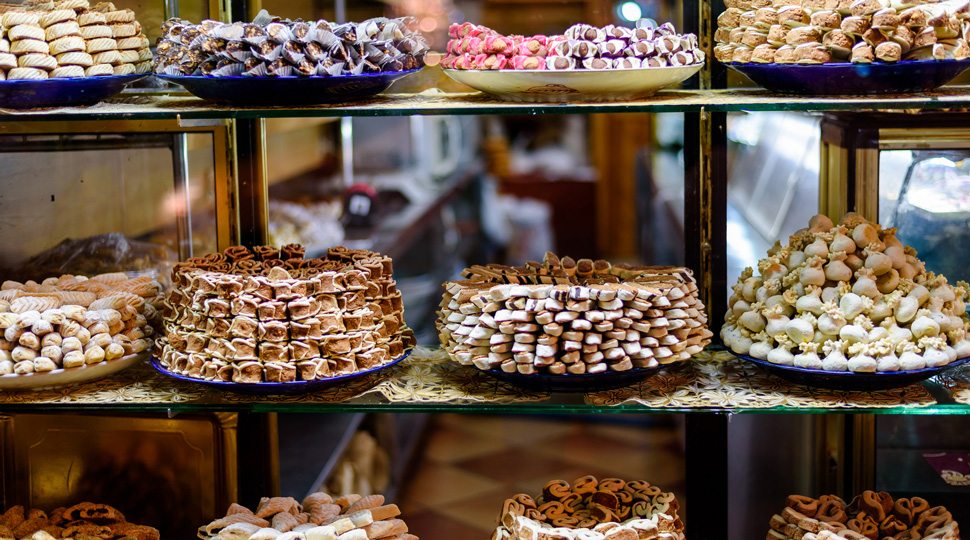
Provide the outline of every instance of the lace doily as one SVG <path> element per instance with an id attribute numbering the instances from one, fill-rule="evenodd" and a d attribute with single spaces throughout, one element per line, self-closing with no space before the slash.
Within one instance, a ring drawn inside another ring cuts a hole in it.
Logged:
<path id="1" fill-rule="evenodd" d="M 755 366 L 739 360 L 729 352 L 706 350 L 697 355 L 683 366 L 657 375 L 631 387 L 587 395 L 587 401 L 591 404 L 605 406 L 637 404 L 653 408 L 794 408 L 868 408 L 925 407 L 937 403 L 922 385 L 911 385 L 905 388 L 874 392 L 845 392 L 813 388 L 794 384 L 763 372 Z"/>

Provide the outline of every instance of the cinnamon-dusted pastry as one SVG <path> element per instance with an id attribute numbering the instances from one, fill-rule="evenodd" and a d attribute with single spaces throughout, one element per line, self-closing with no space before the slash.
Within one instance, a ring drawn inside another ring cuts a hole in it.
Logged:
<path id="1" fill-rule="evenodd" d="M 886 62 L 895 62 L 901 59 L 903 50 L 899 43 L 893 41 L 890 41 L 879 44 L 875 49 L 875 57 L 880 60 Z"/>
<path id="2" fill-rule="evenodd" d="M 822 41 L 822 45 L 826 47 L 835 58 L 846 59 L 851 55 L 852 48 L 854 44 L 853 40 L 841 30 L 832 30 L 825 34 Z"/>
<path id="3" fill-rule="evenodd" d="M 851 52 L 851 62 L 856 63 L 872 63 L 875 59 L 875 55 L 873 47 L 861 41 L 854 46 Z"/>
<path id="4" fill-rule="evenodd" d="M 810 23 L 810 16 L 809 12 L 800 6 L 786 6 L 778 9 L 778 23 L 793 28 L 804 26 Z"/>
<path id="5" fill-rule="evenodd" d="M 810 19 L 812 25 L 818 27 L 824 32 L 840 28 L 842 19 L 838 12 L 830 10 L 824 10 L 812 13 Z"/>
<path id="6" fill-rule="evenodd" d="M 789 31 L 789 27 L 779 24 L 775 24 L 769 30 L 767 40 L 768 44 L 776 48 L 783 46 L 787 44 L 786 40 L 787 34 Z"/>
<path id="7" fill-rule="evenodd" d="M 779 18 L 778 11 L 772 7 L 765 7 L 757 10 L 755 19 L 753 26 L 763 31 L 767 31 L 773 26 L 779 24 Z"/>
<path id="8" fill-rule="evenodd" d="M 822 31 L 818 28 L 814 26 L 802 26 L 800 27 L 794 28 L 787 33 L 786 38 L 786 43 L 789 45 L 797 47 L 797 46 L 808 43 L 817 43 L 821 41 L 822 37 Z"/>
<path id="9" fill-rule="evenodd" d="M 871 24 L 869 18 L 851 16 L 843 18 L 840 28 L 845 34 L 858 38 L 860 38 L 864 33 L 870 29 Z"/>
<path id="10" fill-rule="evenodd" d="M 767 34 L 752 27 L 745 31 L 741 43 L 748 47 L 753 48 L 767 43 Z"/>

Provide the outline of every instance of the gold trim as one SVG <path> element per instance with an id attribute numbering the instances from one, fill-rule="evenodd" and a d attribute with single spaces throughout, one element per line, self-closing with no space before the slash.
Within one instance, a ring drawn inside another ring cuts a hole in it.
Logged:
<path id="1" fill-rule="evenodd" d="M 872 489 L 875 484 L 876 454 L 875 441 L 875 416 L 870 414 L 852 416 L 852 440 L 854 453 L 850 458 L 852 462 L 852 485 L 848 493 L 861 493 L 865 490 Z"/>
<path id="2" fill-rule="evenodd" d="M 220 491 L 226 499 L 220 507 L 225 506 L 238 500 L 238 413 L 217 412 L 212 414 L 220 423 L 220 439 L 222 460 L 223 487 Z"/>
<path id="3" fill-rule="evenodd" d="M 701 253 L 699 258 L 700 274 L 697 278 L 702 300 L 706 306 L 712 306 L 713 296 L 713 263 L 712 256 L 713 250 L 712 237 L 714 228 L 712 210 L 715 201 L 713 199 L 714 188 L 711 156 L 713 147 L 713 120 L 710 112 L 702 108 L 699 115 L 700 144 L 699 159 L 698 163 L 700 178 L 699 195 L 699 205 Z"/>
<path id="4" fill-rule="evenodd" d="M 820 150 L 820 160 L 819 207 L 819 213 L 826 215 L 836 221 L 840 219 L 848 210 L 847 206 L 848 180 L 848 151 L 834 144 L 828 143 L 823 141 Z"/>
<path id="5" fill-rule="evenodd" d="M 970 131 L 966 128 L 945 128 L 923 129 L 884 128 L 879 130 L 879 150 L 952 149 L 963 149 L 970 148 Z"/>
<path id="6" fill-rule="evenodd" d="M 878 222 L 879 214 L 879 149 L 857 149 L 855 159 L 855 204 L 853 210 L 872 222 Z"/>

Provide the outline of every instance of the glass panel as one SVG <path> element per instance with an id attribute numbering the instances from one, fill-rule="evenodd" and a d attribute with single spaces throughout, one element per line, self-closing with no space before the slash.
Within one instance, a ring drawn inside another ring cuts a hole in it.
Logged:
<path id="1" fill-rule="evenodd" d="M 143 30 L 153 44 L 161 34 L 160 28 L 163 22 L 171 16 L 177 16 L 195 22 L 208 18 L 217 18 L 219 13 L 210 13 L 210 0 L 118 0 L 113 3 L 120 9 L 132 9 L 137 15 L 138 21 L 142 24 Z M 166 13 L 166 4 L 170 5 L 176 11 L 172 13 Z"/>
<path id="2" fill-rule="evenodd" d="M 4 216 L 0 234 L 0 265 L 5 279 L 36 279 L 68 273 L 88 274 L 118 270 L 152 273 L 165 278 L 165 265 L 190 254 L 192 249 L 206 252 L 215 249 L 215 234 L 192 234 L 193 227 L 214 222 L 214 172 L 211 134 L 138 133 L 121 134 L 89 134 L 7 135 L 0 137 L 5 172 L 0 179 L 0 213 Z"/>
<path id="3" fill-rule="evenodd" d="M 728 243 L 728 287 L 733 286 L 744 267 L 755 266 L 758 260 L 766 256 L 768 248 L 776 241 L 787 242 L 788 237 L 797 230 L 806 227 L 810 218 L 817 213 L 819 166 L 819 121 L 817 117 L 788 113 L 756 113 L 729 116 L 729 196 L 727 233 Z"/>
<path id="4" fill-rule="evenodd" d="M 970 154 L 970 150 L 894 150 L 880 152 L 879 206 L 880 220 L 887 226 L 897 227 L 903 244 L 914 246 L 929 270 L 945 275 L 953 282 L 960 280 L 970 280 L 970 255 L 964 250 L 954 250 L 952 246 L 963 246 L 970 240 Z"/>

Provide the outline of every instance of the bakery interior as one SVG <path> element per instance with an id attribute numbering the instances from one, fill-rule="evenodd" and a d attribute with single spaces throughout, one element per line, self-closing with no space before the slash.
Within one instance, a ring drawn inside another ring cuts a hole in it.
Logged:
<path id="1" fill-rule="evenodd" d="M 284 117 L 249 120 L 21 120 L 0 117 L 0 280 L 27 281 L 68 274 L 92 275 L 120 271 L 169 285 L 177 262 L 233 246 L 241 236 L 272 246 L 303 244 L 307 258 L 323 256 L 336 245 L 390 256 L 406 319 L 419 347 L 440 348 L 436 319 L 444 282 L 461 279 L 462 269 L 487 264 L 521 265 L 553 253 L 578 259 L 693 268 L 698 250 L 688 244 L 703 208 L 691 207 L 702 161 L 697 152 L 699 113 L 504 114 Z M 789 494 L 885 492 L 946 506 L 955 521 L 970 522 L 970 418 L 964 414 L 909 414 L 903 406 L 886 414 L 834 412 L 821 406 L 811 414 L 701 414 L 683 407 L 664 413 L 584 405 L 582 394 L 556 394 L 542 407 L 513 408 L 471 401 L 423 411 L 420 403 L 388 406 L 376 396 L 304 406 L 298 396 L 227 395 L 223 401 L 173 408 L 140 405 L 138 382 L 104 398 L 108 404 L 31 410 L 29 392 L 0 391 L 0 511 L 19 505 L 48 510 L 90 500 L 122 509 L 129 522 L 155 526 L 164 538 L 192 538 L 234 502 L 256 510 L 262 496 L 303 498 L 320 490 L 333 494 L 380 494 L 399 507 L 412 535 L 428 540 L 492 538 L 505 502 L 515 493 L 540 494 L 550 479 L 616 478 L 644 480 L 676 495 L 688 537 L 734 539 L 761 538 Z M 928 267 L 954 282 L 970 279 L 970 133 L 965 112 L 874 113 L 777 111 L 719 113 L 726 145 L 715 149 L 728 182 L 714 190 L 726 197 L 724 282 L 714 282 L 720 310 L 743 271 L 822 212 L 834 218 L 865 203 Z M 507 34 L 553 34 L 575 23 L 631 25 L 642 16 L 684 27 L 681 2 L 664 0 L 264 0 L 241 3 L 286 18 L 362 21 L 374 17 L 415 16 L 432 49 L 444 50 L 452 22 L 476 21 Z M 219 1 L 115 0 L 117 7 L 135 10 L 152 44 L 171 15 L 195 21 L 217 16 Z M 392 87 L 401 93 L 460 90 L 432 65 Z M 234 171 L 254 167 L 264 170 L 266 191 L 222 183 Z M 832 186 L 846 176 L 855 184 L 854 201 L 833 202 Z M 172 88 L 151 80 L 128 90 L 135 96 Z M 242 215 L 238 229 L 225 221 L 227 209 Z M 969 366 L 952 371 L 952 378 L 970 382 Z M 963 471 L 962 480 L 947 481 L 943 469 Z M 244 141 L 256 139 L 261 152 L 249 153 Z M 728 86 L 751 84 L 732 72 Z M 711 315 L 714 334 L 723 318 Z M 70 387 L 58 391 L 70 402 Z"/>

